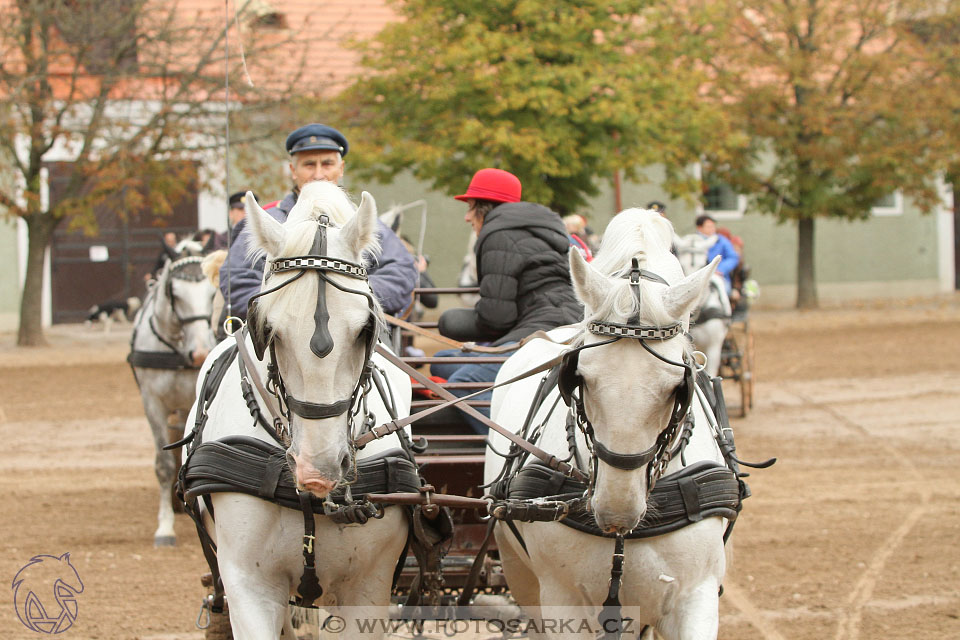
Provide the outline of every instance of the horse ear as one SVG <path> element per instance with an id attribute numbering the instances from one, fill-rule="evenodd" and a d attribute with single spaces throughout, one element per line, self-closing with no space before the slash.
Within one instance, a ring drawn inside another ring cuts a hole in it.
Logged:
<path id="1" fill-rule="evenodd" d="M 377 215 L 376 202 L 370 193 L 363 191 L 361 197 L 361 203 L 356 213 L 345 225 L 341 236 L 347 247 L 353 254 L 359 256 L 365 251 L 376 251 L 378 248 L 376 236 L 377 222 Z"/>
<path id="2" fill-rule="evenodd" d="M 722 257 L 717 256 L 711 263 L 689 275 L 676 284 L 669 287 L 663 297 L 664 308 L 671 317 L 679 319 L 684 319 L 700 301 L 707 289 L 710 280 L 713 276 Z"/>
<path id="3" fill-rule="evenodd" d="M 252 191 L 247 191 L 245 199 L 246 216 L 249 221 L 248 225 L 256 246 L 264 250 L 271 256 L 278 256 L 283 248 L 285 238 L 282 224 L 276 220 L 261 207 L 254 197 Z"/>
<path id="4" fill-rule="evenodd" d="M 606 295 L 607 279 L 587 262 L 578 250 L 570 249 L 568 257 L 572 282 L 576 296 L 587 308 L 592 309 L 598 308 Z"/>

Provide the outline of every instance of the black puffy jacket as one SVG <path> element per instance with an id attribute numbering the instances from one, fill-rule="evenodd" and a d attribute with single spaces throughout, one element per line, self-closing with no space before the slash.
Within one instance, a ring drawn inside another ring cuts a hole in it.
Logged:
<path id="1" fill-rule="evenodd" d="M 584 311 L 574 294 L 571 283 L 567 256 L 570 244 L 564 225 L 556 213 L 538 204 L 519 202 L 501 204 L 487 213 L 476 243 L 477 270 L 480 287 L 480 298 L 474 309 L 479 338 L 495 340 L 494 345 L 518 341 L 538 330 L 547 330 L 580 321 Z"/>

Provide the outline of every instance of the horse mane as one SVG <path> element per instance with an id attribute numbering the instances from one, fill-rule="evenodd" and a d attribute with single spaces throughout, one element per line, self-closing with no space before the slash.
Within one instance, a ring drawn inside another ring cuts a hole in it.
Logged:
<path id="1" fill-rule="evenodd" d="M 608 278 L 609 287 L 601 304 L 586 315 L 583 322 L 584 327 L 596 320 L 610 320 L 614 317 L 621 322 L 639 314 L 643 322 L 658 327 L 671 324 L 675 321 L 667 313 L 662 303 L 662 285 L 645 279 L 640 280 L 641 295 L 639 303 L 631 288 L 629 281 L 623 277 L 629 273 L 633 259 L 638 258 L 640 267 L 656 273 L 672 284 L 684 276 L 676 257 L 670 251 L 673 234 L 672 224 L 657 212 L 632 207 L 616 215 L 607 226 L 601 244 L 591 266 Z"/>
<path id="2" fill-rule="evenodd" d="M 198 241 L 190 239 L 185 239 L 178 242 L 174 248 L 174 252 L 176 252 L 180 258 L 191 256 L 201 256 L 205 250 L 203 244 Z"/>
<path id="3" fill-rule="evenodd" d="M 304 185 L 296 202 L 283 225 L 285 229 L 285 244 L 279 256 L 298 256 L 308 254 L 312 246 L 318 220 L 321 215 L 326 215 L 333 224 L 341 227 L 351 220 L 358 208 L 349 198 L 345 190 L 333 183 L 322 181 L 316 181 Z M 264 255 L 264 250 L 251 244 L 249 248 L 248 259 L 255 260 Z M 379 254 L 380 246 L 378 242 L 365 251 L 365 257 L 372 257 Z"/>

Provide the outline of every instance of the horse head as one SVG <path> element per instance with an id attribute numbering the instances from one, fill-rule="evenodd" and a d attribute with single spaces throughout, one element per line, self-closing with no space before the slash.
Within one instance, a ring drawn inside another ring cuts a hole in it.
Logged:
<path id="1" fill-rule="evenodd" d="M 596 259 L 589 265 L 578 252 L 571 251 L 569 257 L 574 290 L 586 309 L 581 334 L 584 347 L 597 343 L 597 348 L 582 348 L 577 363 L 583 412 L 597 460 L 592 484 L 591 507 L 598 524 L 603 531 L 624 533 L 636 527 L 646 513 L 648 497 L 658 473 L 650 474 L 648 467 L 662 462 L 657 449 L 676 409 L 676 401 L 683 389 L 692 349 L 685 333 L 689 326 L 689 316 L 717 266 L 715 262 L 685 277 L 677 260 L 670 252 L 672 232 L 669 222 L 654 212 L 632 209 L 617 214 L 608 227 Z"/>
<path id="2" fill-rule="evenodd" d="M 357 209 L 340 187 L 324 181 L 305 184 L 297 201 L 283 225 L 264 211 L 249 192 L 246 202 L 252 237 L 251 250 L 265 252 L 267 259 L 262 296 L 256 300 L 256 312 L 247 314 L 252 334 L 262 335 L 278 373 L 279 388 L 289 412 L 290 439 L 286 459 L 299 487 L 323 498 L 332 491 L 352 467 L 354 455 L 350 411 L 371 351 L 380 312 L 362 266 L 365 255 L 378 252 L 376 203 L 365 191 Z"/>
<path id="3" fill-rule="evenodd" d="M 174 257 L 165 266 L 158 277 L 158 292 L 155 310 L 155 318 L 164 335 L 176 337 L 173 345 L 187 361 L 198 367 L 202 364 L 207 355 L 214 345 L 214 338 L 210 327 L 215 288 L 203 274 L 201 265 L 204 248 L 199 242 L 184 239 L 172 250 Z"/>
<path id="4" fill-rule="evenodd" d="M 677 256 L 684 273 L 688 275 L 699 269 L 703 268 L 708 262 L 707 257 L 710 249 L 717 241 L 717 235 L 707 237 L 697 233 L 691 233 L 675 239 L 675 245 Z"/>

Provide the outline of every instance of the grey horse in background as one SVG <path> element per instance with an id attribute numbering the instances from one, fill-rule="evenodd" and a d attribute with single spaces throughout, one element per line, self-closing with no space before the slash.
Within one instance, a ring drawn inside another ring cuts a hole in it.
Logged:
<path id="1" fill-rule="evenodd" d="M 145 412 L 155 443 L 155 471 L 159 486 L 158 526 L 154 536 L 154 546 L 173 546 L 176 542 L 174 528 L 173 487 L 177 466 L 177 458 L 163 447 L 182 436 L 186 417 L 194 401 L 199 368 L 215 344 L 211 323 L 215 288 L 201 270 L 202 255 L 208 248 L 195 241 L 183 240 L 173 249 L 167 248 L 168 259 L 149 289 L 143 306 L 135 319 L 128 359 L 138 385 Z"/>
<path id="2" fill-rule="evenodd" d="M 731 322 L 732 308 L 722 276 L 714 274 L 691 319 L 690 334 L 697 349 L 706 355 L 706 372 L 712 377 L 718 375 L 722 357 L 723 344 Z M 705 238 L 699 234 L 693 233 L 674 239 L 675 250 L 685 275 L 689 275 L 706 266 L 709 249 L 716 241 L 716 236 Z"/>

